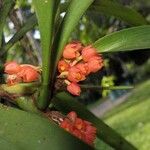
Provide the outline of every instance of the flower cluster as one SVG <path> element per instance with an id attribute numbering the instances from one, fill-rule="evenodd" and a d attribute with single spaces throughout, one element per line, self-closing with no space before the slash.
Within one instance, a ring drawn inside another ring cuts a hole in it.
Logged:
<path id="1" fill-rule="evenodd" d="M 64 80 L 67 85 L 67 89 L 71 94 L 76 95 L 80 95 L 81 90 L 79 85 L 77 83 L 86 79 L 86 75 L 87 77 L 90 73 L 94 73 L 100 70 L 103 66 L 103 60 L 100 54 L 98 54 L 95 48 L 90 45 L 85 47 L 79 42 L 72 42 L 68 44 L 67 44 L 64 49 L 63 52 L 63 56 L 61 60 L 59 61 L 58 66 L 58 70 L 60 74 L 58 77 L 59 78 L 64 78 Z"/>
<path id="2" fill-rule="evenodd" d="M 67 131 L 77 137 L 85 142 L 90 145 L 93 145 L 94 141 L 96 137 L 96 128 L 89 122 L 77 117 L 77 114 L 73 111 L 69 113 L 65 119 L 61 122 L 60 127 L 64 128 Z"/>
<path id="3" fill-rule="evenodd" d="M 26 82 L 24 83 L 36 81 L 38 80 L 40 75 L 39 72 L 40 74 L 40 70 L 39 68 L 32 65 L 26 64 L 21 64 L 23 65 L 18 64 L 15 62 L 9 62 L 4 65 L 5 67 L 4 71 L 7 75 L 7 79 L 6 80 L 7 84 L 12 85 L 17 84 L 15 83 Z"/>

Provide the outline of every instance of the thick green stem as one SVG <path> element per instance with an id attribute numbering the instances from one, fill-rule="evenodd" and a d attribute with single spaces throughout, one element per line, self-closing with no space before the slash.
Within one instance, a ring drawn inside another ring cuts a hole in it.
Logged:
<path id="1" fill-rule="evenodd" d="M 42 83 L 40 91 L 40 94 L 37 100 L 37 105 L 39 109 L 44 109 L 48 106 L 51 93 L 51 92 L 49 89 L 50 76 L 51 68 L 51 50 L 52 40 L 53 30 L 54 14 L 54 10 L 55 2 L 57 1 L 49 0 L 46 1 L 40 0 L 41 1 L 33 0 L 33 4 L 35 8 L 36 14 L 38 19 L 40 34 L 41 34 L 41 38 L 42 56 Z"/>

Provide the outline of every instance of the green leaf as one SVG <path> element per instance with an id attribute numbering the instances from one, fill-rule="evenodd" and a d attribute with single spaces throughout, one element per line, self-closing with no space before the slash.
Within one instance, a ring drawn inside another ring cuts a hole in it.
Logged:
<path id="1" fill-rule="evenodd" d="M 34 114 L 25 112 L 18 109 L 16 109 L 4 106 L 5 105 L 0 105 L 0 128 L 1 126 L 0 133 L 0 143 L 2 143 L 0 147 L 0 149 L 6 150 L 10 149 L 14 150 L 16 147 L 16 150 L 18 149 L 25 150 L 46 150 L 50 149 L 55 150 L 75 150 L 79 149 L 86 150 L 93 150 L 93 148 L 85 144 L 81 141 L 62 129 L 57 126 L 57 125 L 45 118 Z"/>
<path id="2" fill-rule="evenodd" d="M 93 45 L 98 51 L 99 52 L 103 53 L 104 52 L 113 52 L 124 51 L 135 50 L 146 49 L 150 48 L 150 25 L 143 25 L 145 26 L 134 27 L 126 29 L 116 32 L 113 33 L 105 36 L 96 41 Z"/>
<path id="3" fill-rule="evenodd" d="M 20 150 L 19 147 L 18 147 L 6 139 L 3 138 L 5 137 L 0 137 L 0 145 L 3 150 Z"/>
<path id="4" fill-rule="evenodd" d="M 114 148 L 120 150 L 137 150 L 136 148 L 127 141 L 121 136 L 112 129 L 101 120 L 95 116 L 89 111 L 85 108 L 85 106 L 81 104 L 75 99 L 71 96 L 70 95 L 63 92 L 62 93 L 58 93 L 55 97 L 52 102 L 57 109 L 62 111 L 63 112 L 67 113 L 71 111 L 76 111 L 78 115 L 82 118 L 91 122 L 92 122 L 97 129 L 97 136 L 101 139 L 106 143 L 113 147 Z"/>
<path id="5" fill-rule="evenodd" d="M 34 27 L 37 23 L 37 20 L 35 15 L 33 15 L 30 17 L 29 18 L 26 22 L 15 34 L 8 42 L 8 43 L 5 44 L 1 49 L 3 50 L 1 54 L 0 52 L 0 56 L 4 55 L 13 45 L 17 42 L 29 31 L 34 28 Z"/>
<path id="6" fill-rule="evenodd" d="M 36 107 L 34 101 L 34 97 L 24 96 L 25 97 L 21 96 L 17 98 L 15 98 L 15 105 L 16 103 L 18 107 L 25 111 L 38 114 L 41 115 L 42 114 L 40 110 Z"/>
<path id="7" fill-rule="evenodd" d="M 142 25 L 147 24 L 147 22 L 143 16 L 139 13 L 133 9 L 122 5 L 118 3 L 113 1 L 113 2 L 110 0 L 95 0 L 93 4 L 91 5 L 90 10 L 91 11 L 98 12 L 108 15 L 113 16 L 117 18 L 127 22 L 128 23 L 132 25 Z"/>
<path id="8" fill-rule="evenodd" d="M 49 87 L 50 76 L 51 68 L 51 50 L 52 36 L 53 30 L 54 14 L 55 9 L 54 11 L 55 2 L 57 1 L 49 0 L 33 0 L 33 5 L 34 5 L 38 20 L 40 33 L 41 34 L 41 38 L 42 56 L 42 77 L 43 81 L 42 82 L 42 86 L 39 97 L 37 101 L 37 104 L 40 109 L 44 109 L 48 106 L 50 94 Z"/>
<path id="9" fill-rule="evenodd" d="M 0 6 L 1 7 L 0 10 L 0 48 L 1 46 L 2 38 L 3 28 L 5 24 L 7 16 L 9 12 L 14 5 L 14 1 L 12 0 L 5 0 L 0 2 L 2 5 L 3 6 Z"/>
<path id="10" fill-rule="evenodd" d="M 60 58 L 62 54 L 63 49 L 65 45 L 68 41 L 69 38 L 75 27 L 78 23 L 81 17 L 93 1 L 94 0 L 81 0 L 83 1 L 76 0 L 72 0 L 69 5 L 65 16 L 63 21 L 59 32 L 58 33 L 59 40 L 58 47 L 56 53 L 56 57 L 54 57 L 54 62 L 53 69 L 54 69 L 53 73 L 55 73 L 56 69 L 56 67 L 57 63 Z"/>

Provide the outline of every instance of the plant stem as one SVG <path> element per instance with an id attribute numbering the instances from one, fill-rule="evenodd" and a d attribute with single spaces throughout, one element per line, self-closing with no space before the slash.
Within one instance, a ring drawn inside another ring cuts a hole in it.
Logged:
<path id="1" fill-rule="evenodd" d="M 83 89 L 87 89 L 98 90 L 125 90 L 132 89 L 135 87 L 131 86 L 105 86 L 101 87 L 103 86 L 89 85 L 81 85 L 79 86 Z"/>
<path id="2" fill-rule="evenodd" d="M 40 91 L 39 96 L 36 102 L 39 109 L 46 109 L 49 104 L 49 101 L 51 96 L 51 92 L 49 89 L 51 82 L 50 84 L 51 68 L 52 68 L 51 63 L 51 56 L 52 38 L 53 32 L 54 14 L 54 9 L 55 3 L 58 1 L 49 0 L 45 1 L 41 1 L 33 0 L 33 4 L 35 8 L 36 14 L 38 19 L 39 27 L 41 38 L 42 56 L 42 83 Z"/>

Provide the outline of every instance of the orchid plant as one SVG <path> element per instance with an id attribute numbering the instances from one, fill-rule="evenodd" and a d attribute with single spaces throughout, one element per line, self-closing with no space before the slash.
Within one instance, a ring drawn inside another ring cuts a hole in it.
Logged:
<path id="1" fill-rule="evenodd" d="M 112 86 L 102 87 L 100 86 L 80 85 L 81 81 L 85 80 L 88 75 L 101 71 L 104 66 L 104 58 L 103 53 L 107 53 L 142 49 L 146 49 L 150 48 L 150 27 L 144 17 L 131 8 L 126 7 L 116 2 L 109 0 L 102 1 L 96 0 L 84 0 L 80 1 L 76 0 L 70 0 L 63 3 L 59 0 L 33 0 L 32 5 L 35 12 L 14 35 L 8 42 L 3 44 L 3 29 L 6 21 L 6 17 L 9 17 L 9 13 L 14 7 L 16 1 L 8 0 L 3 0 L 1 5 L 0 16 L 0 56 L 4 56 L 15 43 L 25 35 L 28 31 L 32 29 L 37 25 L 39 29 L 41 37 L 40 41 L 42 50 L 42 66 L 35 66 L 32 64 L 20 64 L 16 61 L 6 62 L 2 65 L 3 69 L 3 72 L 6 76 L 4 83 L 0 84 L 0 96 L 5 99 L 14 104 L 18 109 L 0 104 L 0 122 L 1 128 L 0 137 L 1 147 L 6 150 L 10 146 L 14 149 L 26 149 L 39 150 L 44 149 L 63 150 L 70 149 L 75 150 L 79 149 L 86 150 L 90 150 L 95 149 L 94 142 L 96 138 L 99 138 L 112 147 L 121 150 L 137 150 L 134 146 L 125 139 L 101 120 L 95 116 L 76 100 L 82 92 L 82 88 L 105 89 L 109 90 L 114 89 L 130 89 L 131 87 L 122 86 L 118 87 Z M 97 40 L 96 42 L 85 45 L 79 41 L 73 40 L 70 41 L 70 37 L 81 17 L 87 13 L 93 11 L 97 13 L 101 12 L 108 15 L 113 16 L 126 22 L 132 26 L 137 26 L 121 30 L 105 36 Z M 61 17 L 61 12 L 65 12 L 65 16 Z"/>

